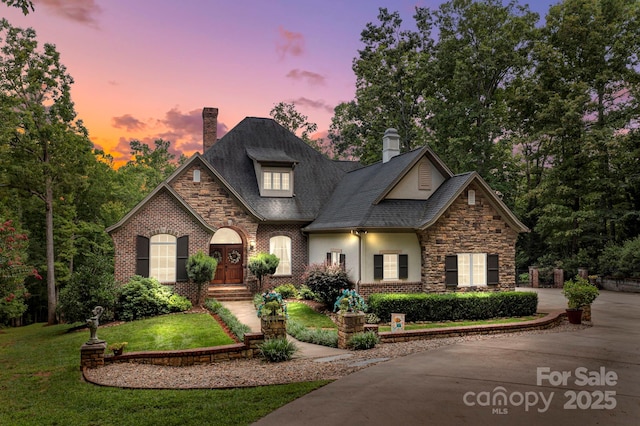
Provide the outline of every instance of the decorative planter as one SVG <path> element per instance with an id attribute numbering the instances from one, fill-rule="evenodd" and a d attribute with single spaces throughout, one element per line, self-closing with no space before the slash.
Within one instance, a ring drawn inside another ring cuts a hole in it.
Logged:
<path id="1" fill-rule="evenodd" d="M 566 309 L 567 316 L 570 323 L 573 324 L 581 324 L 582 315 L 583 311 L 580 309 Z"/>
<path id="2" fill-rule="evenodd" d="M 283 315 L 275 315 L 273 316 L 265 316 L 261 317 L 261 330 L 264 335 L 265 340 L 271 339 L 284 338 L 286 337 L 286 317 Z"/>
<path id="3" fill-rule="evenodd" d="M 338 348 L 347 349 L 347 344 L 351 337 L 356 333 L 364 332 L 365 320 L 365 314 L 362 312 L 350 312 L 344 313 L 340 312 L 337 317 L 338 329 Z"/>

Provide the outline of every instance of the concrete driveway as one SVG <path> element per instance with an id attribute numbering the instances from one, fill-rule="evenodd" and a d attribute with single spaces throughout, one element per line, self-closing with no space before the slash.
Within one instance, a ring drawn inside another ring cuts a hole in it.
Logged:
<path id="1" fill-rule="evenodd" d="M 493 339 L 461 343 L 396 359 L 370 367 L 336 381 L 275 411 L 256 423 L 260 425 L 463 425 L 514 425 L 637 425 L 640 421 L 640 294 L 603 291 L 592 307 L 594 326 L 576 331 L 541 334 L 508 335 Z M 567 304 L 559 289 L 535 289 L 539 294 L 539 311 L 564 308 Z"/>

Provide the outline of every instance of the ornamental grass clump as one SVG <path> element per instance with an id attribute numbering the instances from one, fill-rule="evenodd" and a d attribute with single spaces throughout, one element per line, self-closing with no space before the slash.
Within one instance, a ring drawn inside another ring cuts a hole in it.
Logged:
<path id="1" fill-rule="evenodd" d="M 275 339 L 270 339 L 265 341 L 260 347 L 261 353 L 268 362 L 281 362 L 290 360 L 298 350 L 297 346 L 293 341 L 289 341 L 285 338 L 279 338 Z"/>
<path id="2" fill-rule="evenodd" d="M 379 341 L 379 337 L 375 333 L 371 332 L 361 332 L 353 334 L 347 343 L 347 347 L 354 350 L 365 350 L 374 348 Z"/>

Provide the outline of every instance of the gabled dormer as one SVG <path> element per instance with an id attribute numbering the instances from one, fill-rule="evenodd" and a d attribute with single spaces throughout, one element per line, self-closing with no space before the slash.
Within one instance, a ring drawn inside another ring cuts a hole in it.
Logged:
<path id="1" fill-rule="evenodd" d="M 261 197 L 287 197 L 289 198 L 294 196 L 294 170 L 298 161 L 292 158 L 285 153 L 276 149 L 253 147 L 246 147 L 247 156 L 253 161 L 253 163 Z"/>

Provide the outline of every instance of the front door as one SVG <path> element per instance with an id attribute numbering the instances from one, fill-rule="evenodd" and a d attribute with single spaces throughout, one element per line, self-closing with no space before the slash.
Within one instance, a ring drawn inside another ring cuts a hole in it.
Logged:
<path id="1" fill-rule="evenodd" d="M 242 244 L 211 244 L 209 255 L 218 261 L 216 272 L 212 284 L 243 284 L 243 248 Z"/>

